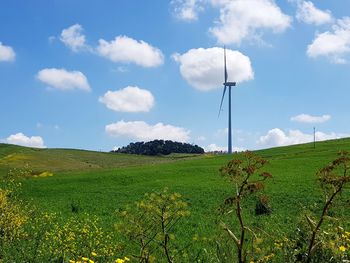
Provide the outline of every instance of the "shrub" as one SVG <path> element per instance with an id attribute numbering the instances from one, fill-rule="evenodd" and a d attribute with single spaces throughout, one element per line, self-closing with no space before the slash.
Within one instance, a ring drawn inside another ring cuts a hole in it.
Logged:
<path id="1" fill-rule="evenodd" d="M 162 257 L 168 262 L 174 262 L 175 257 L 178 255 L 179 249 L 174 245 L 175 237 L 175 227 L 183 217 L 189 216 L 190 213 L 187 208 L 188 204 L 182 200 L 182 196 L 177 193 L 169 193 L 166 188 L 161 192 L 157 192 L 146 194 L 144 199 L 135 203 L 135 206 L 127 208 L 119 213 L 123 220 L 117 225 L 117 229 L 121 231 L 127 238 L 126 244 L 130 244 L 133 257 L 141 262 L 150 262 L 154 260 L 157 255 L 157 251 L 162 252 Z"/>
<path id="2" fill-rule="evenodd" d="M 225 223 L 221 222 L 223 228 L 234 242 L 237 250 L 237 258 L 239 263 L 247 262 L 248 255 L 247 250 L 248 237 L 247 236 L 247 230 L 253 234 L 252 229 L 248 228 L 245 222 L 242 211 L 242 199 L 248 196 L 264 189 L 264 185 L 263 182 L 267 179 L 273 176 L 267 172 L 261 172 L 261 170 L 267 163 L 268 161 L 251 152 L 246 151 L 243 155 L 243 159 L 236 158 L 232 160 L 225 166 L 220 169 L 221 174 L 232 184 L 234 194 L 229 198 L 225 200 L 227 204 L 234 207 L 234 213 L 238 222 L 239 228 L 239 233 L 234 233 Z M 250 239 L 251 242 L 254 242 L 254 234 Z M 229 215 L 232 211 L 231 209 L 228 212 Z"/>

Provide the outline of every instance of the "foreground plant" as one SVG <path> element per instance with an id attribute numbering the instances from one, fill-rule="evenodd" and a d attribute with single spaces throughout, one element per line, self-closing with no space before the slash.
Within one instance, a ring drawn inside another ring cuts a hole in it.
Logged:
<path id="1" fill-rule="evenodd" d="M 264 159 L 252 152 L 247 151 L 243 155 L 242 159 L 237 158 L 232 160 L 225 166 L 220 169 L 221 174 L 228 179 L 231 184 L 233 185 L 235 193 L 232 197 L 228 198 L 225 202 L 234 207 L 236 217 L 239 223 L 239 229 L 238 233 L 234 233 L 225 223 L 221 223 L 224 229 L 233 241 L 237 249 L 238 263 L 244 263 L 247 261 L 246 244 L 245 246 L 246 238 L 246 232 L 251 231 L 245 223 L 242 212 L 242 199 L 263 189 L 264 187 L 263 181 L 273 176 L 267 172 L 260 172 L 263 167 L 267 164 L 267 160 Z M 231 211 L 227 212 L 231 214 Z"/>
<path id="2" fill-rule="evenodd" d="M 317 239 L 321 227 L 328 214 L 329 210 L 337 196 L 340 195 L 346 185 L 350 183 L 350 177 L 349 173 L 350 165 L 350 159 L 347 151 L 342 151 L 337 155 L 340 156 L 328 165 L 323 168 L 317 173 L 319 181 L 324 192 L 325 200 L 321 215 L 316 222 L 308 216 L 306 217 L 311 229 L 311 235 L 308 247 L 307 256 L 306 262 L 310 263 L 317 248 L 322 244 Z"/>
<path id="3" fill-rule="evenodd" d="M 157 249 L 162 251 L 163 257 L 167 262 L 173 262 L 177 251 L 176 247 L 172 244 L 175 237 L 174 228 L 182 218 L 187 216 L 190 214 L 187 208 L 187 203 L 182 200 L 182 196 L 177 193 L 168 193 L 167 189 L 165 189 L 161 192 L 146 194 L 144 199 L 136 203 L 136 207 L 129 207 L 120 213 L 124 221 L 117 226 L 138 249 L 138 252 L 133 254 L 133 257 L 139 260 L 139 262 L 150 262 L 155 259 L 154 252 L 155 254 Z"/>
<path id="4" fill-rule="evenodd" d="M 24 230 L 24 227 L 27 222 L 29 218 L 27 214 L 29 211 L 28 205 L 20 200 L 17 195 L 17 191 L 21 188 L 21 184 L 15 181 L 11 174 L 6 176 L 1 180 L 0 185 L 0 263 L 5 256 L 6 250 L 7 248 L 12 246 L 14 242 L 26 237 L 26 234 Z"/>

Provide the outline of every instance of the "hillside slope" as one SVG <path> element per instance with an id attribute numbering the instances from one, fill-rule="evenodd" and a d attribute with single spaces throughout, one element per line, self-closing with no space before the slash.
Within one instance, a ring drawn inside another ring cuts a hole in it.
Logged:
<path id="1" fill-rule="evenodd" d="M 23 193 L 26 198 L 31 199 L 41 206 L 58 211 L 68 211 L 71 200 L 79 200 L 86 211 L 92 210 L 99 214 L 103 214 L 114 209 L 139 198 L 146 192 L 168 187 L 183 194 L 192 202 L 200 214 L 206 209 L 215 210 L 217 206 L 232 190 L 228 184 L 219 176 L 218 170 L 233 157 L 229 155 L 211 155 L 207 154 L 192 158 L 177 158 L 181 160 L 173 162 L 176 158 L 150 157 L 131 155 L 103 153 L 75 150 L 41 149 L 41 150 L 8 145 L 0 145 L 0 167 L 19 166 L 24 163 L 28 163 L 33 167 L 47 171 L 56 171 L 53 177 L 28 179 L 23 181 Z M 267 185 L 266 191 L 272 196 L 271 201 L 275 207 L 282 215 L 290 209 L 300 211 L 303 204 L 320 200 L 320 191 L 315 173 L 336 157 L 339 150 L 350 150 L 350 138 L 330 141 L 319 142 L 314 149 L 312 144 L 306 144 L 275 148 L 257 151 L 258 154 L 269 160 L 269 165 L 265 168 L 275 176 Z"/>
<path id="2" fill-rule="evenodd" d="M 49 170 L 53 172 L 64 171 L 74 171 L 87 170 L 104 169 L 139 165 L 160 163 L 167 162 L 179 159 L 188 159 L 190 158 L 201 159 L 205 156 L 189 155 L 181 155 L 159 156 L 152 157 L 148 156 L 111 153 L 72 149 L 44 149 L 32 148 L 0 143 L 0 173 L 11 168 L 20 168 L 28 164 L 32 169 L 40 171 Z M 316 149 L 314 149 L 312 143 L 289 146 L 272 148 L 263 150 L 255 151 L 269 159 L 288 159 L 300 157 L 320 158 L 333 157 L 340 150 L 350 150 L 350 138 L 325 141 L 316 143 Z M 222 158 L 226 159 L 231 157 L 225 155 L 223 156 L 216 156 L 216 158 Z"/>
<path id="3" fill-rule="evenodd" d="M 83 150 L 69 149 L 42 149 L 25 147 L 7 144 L 0 144 L 0 176 L 10 168 L 20 168 L 27 165 L 32 169 L 36 171 L 48 171 L 52 172 L 65 171 L 73 171 L 90 170 L 112 168 L 138 165 L 159 163 L 172 161 L 177 159 L 177 156 L 172 155 L 167 157 L 154 157 L 103 152 L 99 152 Z M 195 155 L 191 155 L 193 158 Z"/>
<path id="4" fill-rule="evenodd" d="M 76 208 L 83 215 L 87 213 L 98 216 L 104 223 L 106 227 L 112 227 L 117 219 L 115 212 L 143 198 L 146 192 L 159 191 L 166 187 L 172 192 L 179 192 L 189 204 L 191 216 L 182 223 L 181 240 L 191 240 L 195 233 L 210 237 L 217 229 L 218 207 L 223 204 L 224 200 L 236 192 L 235 188 L 222 178 L 219 173 L 219 169 L 232 159 L 233 155 L 212 155 L 206 154 L 192 158 L 175 158 L 151 157 L 72 150 L 44 149 L 39 150 L 9 145 L 0 145 L 0 167 L 19 166 L 23 163 L 48 171 L 55 171 L 53 176 L 45 177 L 29 178 L 22 180 L 22 187 L 20 193 L 20 198 L 31 203 L 41 210 L 58 213 L 65 218 L 73 215 L 72 207 Z M 248 222 L 277 235 L 276 229 L 282 232 L 293 232 L 298 223 L 307 209 L 317 214 L 324 199 L 316 176 L 316 172 L 337 157 L 337 151 L 346 150 L 350 152 L 350 139 L 342 139 L 316 143 L 316 148 L 311 144 L 306 144 L 275 148 L 257 151 L 259 155 L 269 160 L 266 170 L 272 174 L 273 178 L 266 182 L 264 193 L 269 196 L 272 213 L 268 216 L 255 216 L 254 211 L 256 199 L 251 198 L 244 205 L 244 216 Z M 340 219 L 343 225 L 350 227 L 350 189 L 346 189 L 342 195 L 343 200 L 331 214 Z"/>

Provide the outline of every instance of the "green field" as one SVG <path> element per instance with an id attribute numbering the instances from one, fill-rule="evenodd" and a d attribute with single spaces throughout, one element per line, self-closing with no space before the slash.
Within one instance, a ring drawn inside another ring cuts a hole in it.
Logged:
<path id="1" fill-rule="evenodd" d="M 23 181 L 23 199 L 31 200 L 40 208 L 51 211 L 59 211 L 65 214 L 70 212 L 70 202 L 79 202 L 82 210 L 102 216 L 107 216 L 117 209 L 142 197 L 145 192 L 157 191 L 165 187 L 182 194 L 191 205 L 194 216 L 207 217 L 214 213 L 220 204 L 231 192 L 230 186 L 219 175 L 218 169 L 227 163 L 233 157 L 228 155 L 179 156 L 175 155 L 168 157 L 153 157 L 107 153 L 78 150 L 60 149 L 35 149 L 3 144 L 0 144 L 0 171 L 3 176 L 10 167 L 22 167 L 27 164 L 35 171 L 40 172 L 49 171 L 54 173 L 54 177 L 27 179 Z M 274 178 L 267 183 L 266 192 L 271 196 L 271 202 L 274 212 L 272 217 L 293 217 L 299 214 L 304 206 L 321 200 L 320 190 L 316 181 L 315 172 L 335 158 L 339 150 L 350 150 L 350 139 L 342 139 L 317 143 L 315 150 L 312 144 L 307 144 L 256 151 L 261 156 L 269 160 L 269 164 L 266 169 L 273 174 Z"/>
<path id="2" fill-rule="evenodd" d="M 38 173 L 48 171 L 53 173 L 53 177 L 42 177 L 23 179 L 22 184 L 21 198 L 33 204 L 43 211 L 58 212 L 67 217 L 72 213 L 71 204 L 78 205 L 79 211 L 100 216 L 106 227 L 112 225 L 115 220 L 115 211 L 142 198 L 145 192 L 159 191 L 166 187 L 172 192 L 181 193 L 190 206 L 191 216 L 182 223 L 181 239 L 189 241 L 194 234 L 211 236 L 217 229 L 216 219 L 218 208 L 225 198 L 231 195 L 234 190 L 219 174 L 219 168 L 226 164 L 234 156 L 226 155 L 174 155 L 166 157 L 152 157 L 63 149 L 34 149 L 10 145 L 0 144 L 0 175 L 4 176 L 10 168 L 28 165 Z M 300 218 L 305 208 L 313 210 L 316 204 L 322 204 L 323 198 L 315 173 L 335 158 L 340 150 L 350 150 L 350 139 L 341 139 L 316 143 L 315 150 L 312 144 L 306 144 L 262 150 L 255 152 L 270 161 L 266 168 L 274 177 L 266 183 L 265 193 L 270 196 L 270 202 L 273 212 L 268 216 L 254 216 L 253 200 L 248 200 L 248 205 L 252 205 L 252 210 L 246 209 L 245 214 L 248 221 L 268 231 L 294 232 L 293 226 Z M 347 188 L 342 196 L 344 201 L 333 213 L 344 220 L 345 224 L 350 225 L 350 192 Z M 315 208 L 314 213 L 320 211 Z"/>

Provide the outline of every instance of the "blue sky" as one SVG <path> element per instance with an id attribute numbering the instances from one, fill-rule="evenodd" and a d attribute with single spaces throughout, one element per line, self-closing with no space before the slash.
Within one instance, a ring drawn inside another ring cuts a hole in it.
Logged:
<path id="1" fill-rule="evenodd" d="M 227 97 L 219 118 L 218 113 L 223 87 L 223 45 L 227 48 L 229 80 L 238 82 L 232 93 L 233 149 L 257 149 L 312 141 L 313 126 L 316 130 L 317 141 L 350 136 L 349 108 L 350 84 L 350 2 L 346 0 L 307 1 L 301 0 L 159 0 L 97 1 L 75 0 L 1 1 L 0 32 L 0 141 L 28 146 L 76 148 L 107 151 L 134 141 L 146 141 L 156 139 L 169 139 L 197 144 L 208 150 L 225 150 L 227 143 Z"/>

